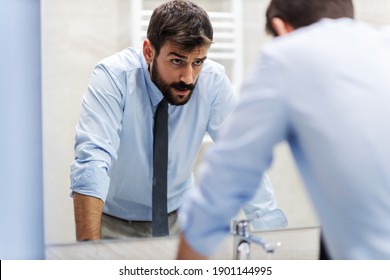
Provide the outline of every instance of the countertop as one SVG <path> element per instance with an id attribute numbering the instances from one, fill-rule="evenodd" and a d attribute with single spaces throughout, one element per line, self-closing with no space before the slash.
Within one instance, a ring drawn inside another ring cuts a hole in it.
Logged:
<path id="1" fill-rule="evenodd" d="M 45 251 L 45 258 L 49 260 L 131 260 L 175 260 L 178 243 L 178 237 L 164 237 L 162 238 L 131 238 L 124 240 L 107 240 L 80 242 L 69 244 L 63 244 L 47 245 Z M 306 228 L 288 229 L 270 231 L 258 232 L 254 234 L 263 238 L 268 241 L 277 241 L 281 242 L 281 246 L 272 254 L 268 254 L 259 246 L 255 244 L 251 244 L 251 259 L 313 260 L 318 259 L 319 247 L 319 236 L 320 232 L 318 227 L 310 227 Z M 233 237 L 229 236 L 222 243 L 218 250 L 210 259 L 222 260 L 233 259 Z"/>

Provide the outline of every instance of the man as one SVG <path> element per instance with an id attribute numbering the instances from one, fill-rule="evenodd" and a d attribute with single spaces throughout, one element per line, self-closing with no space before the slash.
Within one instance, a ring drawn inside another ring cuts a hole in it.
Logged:
<path id="1" fill-rule="evenodd" d="M 96 66 L 88 88 L 88 92 L 83 100 L 80 121 L 77 127 L 75 150 L 75 159 L 71 167 L 71 185 L 75 214 L 77 240 L 94 240 L 102 238 L 119 238 L 131 236 L 160 236 L 179 234 L 180 228 L 177 217 L 177 209 L 181 206 L 183 195 L 192 184 L 193 178 L 192 171 L 206 132 L 215 140 L 223 124 L 235 105 L 237 98 L 222 66 L 207 59 L 207 53 L 213 39 L 213 30 L 207 14 L 204 10 L 192 2 L 175 0 L 163 4 L 156 8 L 151 17 L 142 52 L 130 48 L 105 59 Z M 169 144 L 161 144 L 162 136 L 153 136 L 154 130 L 159 130 L 154 122 L 155 115 L 164 102 L 168 100 L 168 130 Z M 168 153 L 167 171 L 158 165 L 167 160 L 152 161 L 161 150 Z M 162 201 L 162 208 L 152 207 L 152 200 L 160 200 L 167 196 L 167 202 Z M 168 151 L 160 147 L 153 152 L 153 145 L 168 145 Z M 153 189 L 161 181 L 165 183 L 165 188 Z M 153 171 L 159 171 L 164 178 L 154 175 Z M 153 215 L 162 215 L 161 219 Z M 271 191 L 269 183 L 266 188 Z"/>
<path id="2" fill-rule="evenodd" d="M 253 72 L 242 88 L 240 103 L 233 112 L 226 130 L 206 158 L 199 179 L 199 185 L 184 203 L 181 213 L 183 231 L 177 257 L 181 259 L 208 258 L 229 230 L 229 222 L 241 205 L 250 199 L 257 188 L 259 179 L 272 160 L 272 148 L 282 140 L 288 142 L 321 223 L 322 232 L 330 257 L 334 259 L 390 259 L 390 253 L 390 145 L 390 109 L 390 35 L 389 30 L 376 30 L 364 23 L 353 20 L 353 6 L 351 0 L 272 0 L 267 11 L 267 29 L 277 35 L 286 35 L 274 39 L 263 50 L 262 55 Z"/>

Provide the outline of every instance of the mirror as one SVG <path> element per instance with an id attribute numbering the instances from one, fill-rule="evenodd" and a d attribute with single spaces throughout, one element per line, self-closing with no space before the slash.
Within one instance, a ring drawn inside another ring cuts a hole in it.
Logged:
<path id="1" fill-rule="evenodd" d="M 53 244 L 75 242 L 73 207 L 69 186 L 69 166 L 73 159 L 73 151 L 75 128 L 78 121 L 81 101 L 86 89 L 94 65 L 103 58 L 132 45 L 131 4 L 132 0 L 88 0 L 80 1 L 42 0 L 42 69 L 43 73 L 42 96 L 44 147 L 44 180 L 45 240 L 47 244 Z M 278 207 L 283 210 L 288 219 L 290 228 L 314 226 L 318 223 L 297 172 L 288 147 L 283 143 L 276 147 L 274 161 L 268 173 L 275 190 Z M 269 1 L 245 0 L 242 4 L 243 21 L 242 28 L 243 49 L 243 78 L 250 69 L 262 46 L 269 38 L 264 31 L 264 11 Z M 390 22 L 388 15 L 390 11 L 390 3 L 385 0 L 355 0 L 356 18 L 365 20 L 377 26 Z M 229 0 L 210 1 L 206 0 L 194 0 L 208 11 L 216 9 L 228 9 Z M 164 1 L 159 0 L 143 0 L 144 4 L 151 8 Z"/>

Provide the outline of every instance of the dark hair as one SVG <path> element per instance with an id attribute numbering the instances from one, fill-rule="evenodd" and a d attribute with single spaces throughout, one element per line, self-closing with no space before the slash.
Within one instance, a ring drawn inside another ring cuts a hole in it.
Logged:
<path id="1" fill-rule="evenodd" d="M 156 56 L 158 55 L 161 48 L 167 41 L 169 41 L 181 47 L 187 51 L 191 51 L 197 47 L 209 46 L 212 44 L 213 36 L 213 29 L 208 15 L 205 10 L 194 3 L 184 0 L 173 0 L 160 5 L 154 10 L 150 20 L 147 32 L 147 38 L 154 47 L 156 51 Z"/>
<path id="2" fill-rule="evenodd" d="M 275 36 L 277 35 L 272 26 L 271 22 L 274 17 L 280 18 L 290 24 L 295 29 L 300 27 L 307 26 L 318 21 L 323 18 L 341 18 L 343 17 L 354 18 L 354 10 L 352 0 L 271 0 L 271 1 L 266 12 L 266 31 Z"/>

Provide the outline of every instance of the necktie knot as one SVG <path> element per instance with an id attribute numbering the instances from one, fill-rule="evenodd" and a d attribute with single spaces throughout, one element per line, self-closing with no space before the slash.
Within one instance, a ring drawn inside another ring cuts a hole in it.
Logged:
<path id="1" fill-rule="evenodd" d="M 166 138 L 168 133 L 168 106 L 168 102 L 164 97 L 157 106 L 154 118 L 154 144 L 156 140 L 161 140 L 160 142 L 164 143 L 168 141 Z M 155 146 L 154 149 L 156 148 Z"/>
<path id="2" fill-rule="evenodd" d="M 168 107 L 168 103 L 170 103 L 164 98 L 159 102 L 158 106 L 163 108 L 167 108 Z"/>

